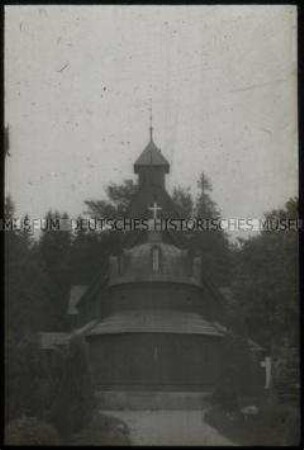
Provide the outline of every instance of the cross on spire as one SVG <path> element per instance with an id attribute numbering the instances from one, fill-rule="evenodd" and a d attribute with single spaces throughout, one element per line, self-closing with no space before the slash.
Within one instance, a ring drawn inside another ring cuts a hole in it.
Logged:
<path id="1" fill-rule="evenodd" d="M 154 202 L 153 206 L 148 208 L 149 210 L 153 212 L 153 219 L 156 220 L 157 218 L 157 211 L 163 210 L 162 209 L 161 207 L 157 205 L 157 202 Z"/>

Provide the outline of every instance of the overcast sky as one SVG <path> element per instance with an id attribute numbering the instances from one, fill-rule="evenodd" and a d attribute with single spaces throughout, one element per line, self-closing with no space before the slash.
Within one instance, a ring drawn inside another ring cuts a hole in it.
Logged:
<path id="1" fill-rule="evenodd" d="M 148 142 L 149 112 L 149 97 L 153 99 L 153 116 L 155 141 L 171 164 L 171 172 L 167 179 L 169 193 L 174 185 L 189 186 L 194 194 L 199 173 L 203 170 L 213 182 L 213 196 L 224 217 L 258 217 L 268 210 L 283 205 L 288 198 L 297 194 L 298 161 L 297 138 L 296 8 L 291 6 L 7 6 L 5 17 L 5 122 L 10 125 L 11 157 L 7 158 L 6 187 L 16 205 L 18 214 L 29 213 L 32 218 L 42 216 L 49 208 L 77 215 L 85 210 L 84 200 L 104 198 L 104 188 L 110 182 L 120 182 L 126 178 L 133 178 L 133 163 Z"/>

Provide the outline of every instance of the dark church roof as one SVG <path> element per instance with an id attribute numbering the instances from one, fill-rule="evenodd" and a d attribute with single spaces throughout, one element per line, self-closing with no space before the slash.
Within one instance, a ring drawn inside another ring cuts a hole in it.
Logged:
<path id="1" fill-rule="evenodd" d="M 101 321 L 86 334 L 90 336 L 109 334 L 126 333 L 141 332 L 191 334 L 198 334 L 222 337 L 224 333 L 222 329 L 215 324 L 209 322 L 202 318 L 199 314 L 168 310 L 156 311 L 148 310 L 146 311 L 126 311 L 118 313 L 106 318 Z"/>
<path id="2" fill-rule="evenodd" d="M 138 172 L 139 167 L 146 166 L 159 166 L 157 167 L 163 166 L 168 174 L 169 170 L 169 163 L 166 159 L 162 154 L 159 148 L 154 143 L 152 138 L 146 147 L 136 161 L 134 165 L 134 169 L 135 173 L 139 173 Z"/>

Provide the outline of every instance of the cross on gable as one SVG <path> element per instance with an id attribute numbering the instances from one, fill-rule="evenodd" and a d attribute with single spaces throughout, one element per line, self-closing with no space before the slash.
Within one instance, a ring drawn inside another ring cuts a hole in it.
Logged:
<path id="1" fill-rule="evenodd" d="M 153 212 L 153 218 L 154 220 L 157 219 L 157 211 L 159 211 L 163 209 L 159 206 L 158 206 L 156 202 L 154 202 L 153 206 L 148 208 L 149 210 Z"/>

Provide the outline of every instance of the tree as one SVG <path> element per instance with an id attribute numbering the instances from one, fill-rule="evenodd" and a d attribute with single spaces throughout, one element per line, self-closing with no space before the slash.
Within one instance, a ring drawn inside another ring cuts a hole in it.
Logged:
<path id="1" fill-rule="evenodd" d="M 179 211 L 181 212 L 182 218 L 189 218 L 193 216 L 194 208 L 194 202 L 189 188 L 185 189 L 180 186 L 173 188 L 172 200 L 178 207 Z"/>
<path id="2" fill-rule="evenodd" d="M 220 219 L 220 214 L 217 205 L 211 198 L 212 186 L 211 182 L 206 174 L 202 173 L 197 183 L 199 190 L 198 194 L 194 202 L 193 212 L 195 217 L 203 220 L 206 225 L 205 231 L 199 231 L 192 234 L 188 242 L 189 247 L 192 251 L 200 254 L 202 258 L 203 276 L 208 279 L 211 279 L 216 287 L 225 286 L 229 286 L 231 281 L 232 265 L 232 248 L 227 235 L 224 231 L 218 228 L 208 228 L 208 223 L 210 224 L 212 219 Z"/>
<path id="3" fill-rule="evenodd" d="M 54 400 L 49 418 L 63 436 L 68 437 L 84 428 L 91 420 L 95 406 L 94 389 L 92 377 L 89 367 L 87 356 L 86 344 L 81 336 L 74 336 L 71 340 L 68 347 L 63 365 L 62 378 L 57 391 L 54 396 Z"/>
<path id="4" fill-rule="evenodd" d="M 103 231 L 99 233 L 98 228 L 94 231 L 94 223 L 90 230 L 86 225 L 87 223 L 85 218 L 80 215 L 77 219 L 78 226 L 74 233 L 72 240 L 69 259 L 71 278 L 71 284 L 78 284 L 89 285 L 96 276 L 107 261 L 109 253 L 114 251 L 117 244 L 117 238 L 115 242 L 111 233 Z"/>
<path id="5" fill-rule="evenodd" d="M 40 237 L 37 249 L 37 258 L 40 262 L 41 268 L 48 276 L 50 280 L 50 286 L 54 293 L 53 298 L 54 302 L 52 306 L 54 313 L 54 317 L 53 330 L 64 330 L 66 326 L 66 316 L 68 305 L 68 298 L 71 284 L 70 263 L 70 258 L 72 238 L 71 229 L 66 229 L 60 224 L 60 219 L 69 220 L 69 216 L 65 213 L 61 214 L 57 211 L 48 211 L 44 219 L 44 223 L 42 233 Z"/>
<path id="6" fill-rule="evenodd" d="M 14 204 L 10 195 L 8 195 L 5 199 L 4 211 L 4 215 L 5 219 L 12 219 L 14 215 L 14 212 L 15 208 Z"/>
<path id="7" fill-rule="evenodd" d="M 273 231 L 265 229 L 255 236 L 241 242 L 241 247 L 237 254 L 236 276 L 232 287 L 236 302 L 234 313 L 234 321 L 238 323 L 247 335 L 269 351 L 274 360 L 279 359 L 287 367 L 289 358 L 288 354 L 298 354 L 299 348 L 299 299 L 298 234 L 295 230 L 283 231 Z M 295 199 L 290 199 L 283 209 L 270 211 L 264 215 L 266 219 L 271 220 L 291 218 L 297 218 L 297 203 Z M 290 372 L 289 383 L 298 383 L 298 370 L 293 370 L 293 375 Z M 299 364 L 295 360 L 295 365 Z"/>
<path id="8" fill-rule="evenodd" d="M 28 232 L 21 230 L 11 230 L 5 232 L 5 371 L 6 419 L 9 420 L 29 411 L 36 414 L 40 399 L 36 395 L 40 377 L 39 361 L 37 357 L 37 332 L 48 330 L 51 307 L 52 294 L 48 277 L 43 271 L 36 256 L 34 243 L 32 237 Z M 14 207 L 12 201 L 8 198 L 6 204 L 7 217 L 14 218 Z"/>
<path id="9" fill-rule="evenodd" d="M 10 152 L 10 141 L 9 130 L 9 126 L 7 125 L 4 130 L 4 156 L 11 156 L 9 150 Z"/>
<path id="10" fill-rule="evenodd" d="M 106 188 L 107 200 L 89 200 L 85 201 L 87 208 L 87 214 L 92 217 L 101 217 L 99 218 L 111 217 L 112 218 L 126 215 L 130 203 L 136 193 L 138 189 L 138 185 L 132 180 L 124 180 L 123 184 L 118 184 L 112 183 Z"/>
<path id="11" fill-rule="evenodd" d="M 196 199 L 195 208 L 195 213 L 197 217 L 204 218 L 219 218 L 220 214 L 215 203 L 211 198 L 210 194 L 212 191 L 212 186 L 211 182 L 207 176 L 204 172 L 202 172 L 198 181 L 197 184 L 199 191 L 198 195 Z"/>

